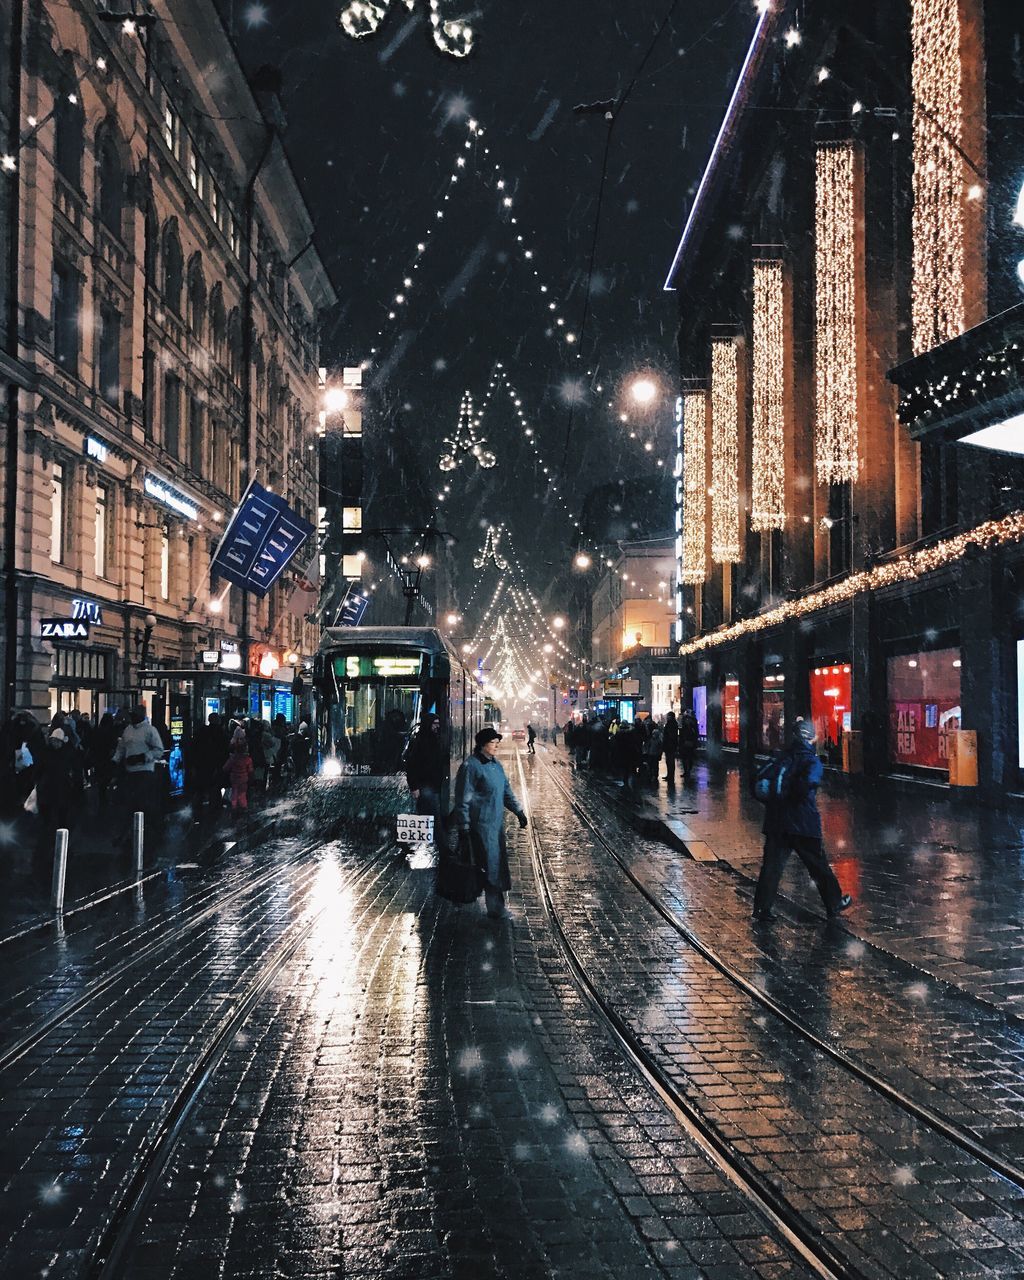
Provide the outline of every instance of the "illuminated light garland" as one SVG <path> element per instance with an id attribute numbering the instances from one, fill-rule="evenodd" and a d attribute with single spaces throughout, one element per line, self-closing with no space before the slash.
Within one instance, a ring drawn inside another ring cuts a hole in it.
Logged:
<path id="1" fill-rule="evenodd" d="M 963 119 L 961 33 L 958 0 L 911 0 L 911 71 L 913 106 L 912 313 L 912 345 L 917 355 L 964 332 L 964 281 L 965 233 L 963 205 L 965 178 L 962 153 Z"/>
<path id="2" fill-rule="evenodd" d="M 740 538 L 738 432 L 738 367 L 736 343 L 734 339 L 717 339 L 712 341 L 711 382 L 711 465 L 713 481 L 711 508 L 711 552 L 713 560 L 719 563 L 738 562 L 741 558 Z"/>
<path id="3" fill-rule="evenodd" d="M 682 445 L 681 471 L 682 499 L 681 528 L 676 535 L 681 537 L 680 556 L 680 582 L 691 585 L 702 583 L 707 575 L 707 505 L 708 501 L 706 425 L 707 399 L 705 391 L 687 391 L 680 398 Z"/>
<path id="4" fill-rule="evenodd" d="M 496 527 L 488 525 L 484 545 L 479 555 L 475 557 L 473 563 L 475 568 L 480 569 L 484 568 L 489 561 L 493 561 L 496 568 L 505 571 L 508 567 L 508 560 L 500 554 L 498 549 L 504 525 Z"/>
<path id="5" fill-rule="evenodd" d="M 489 469 L 496 465 L 496 457 L 492 451 L 482 448 L 487 442 L 476 434 L 480 423 L 480 416 L 474 416 L 472 397 L 467 390 L 462 396 L 455 434 L 443 440 L 444 451 L 439 458 L 438 465 L 442 472 L 453 472 L 466 457 L 474 457 L 482 468 Z"/>
<path id="6" fill-rule="evenodd" d="M 815 252 L 816 307 L 815 314 L 815 369 L 816 385 L 815 440 L 815 468 L 818 481 L 824 484 L 857 480 L 858 468 L 856 269 L 855 151 L 852 142 L 821 144 L 816 149 Z"/>
<path id="7" fill-rule="evenodd" d="M 752 423 L 751 466 L 752 474 L 751 527 L 758 531 L 783 529 L 785 521 L 784 338 L 784 278 L 782 261 L 755 260 L 753 267 L 752 380 Z"/>
<path id="8" fill-rule="evenodd" d="M 991 520 L 926 548 L 851 575 L 827 587 L 681 645 L 677 653 L 684 657 L 737 640 L 742 637 L 852 600 L 856 595 L 914 581 L 963 558 L 971 547 L 984 550 L 1024 541 L 1024 511 L 1017 511 L 999 519 Z"/>
<path id="9" fill-rule="evenodd" d="M 433 42 L 440 51 L 452 57 L 460 58 L 468 56 L 473 47 L 474 35 L 472 27 L 462 19 L 443 20 L 440 11 L 440 0 L 429 0 L 429 19 Z M 339 22 L 346 34 L 354 39 L 361 39 L 376 34 L 391 5 L 391 0 L 352 0 L 339 14 Z M 416 0 L 400 0 L 410 12 L 414 10 Z"/>

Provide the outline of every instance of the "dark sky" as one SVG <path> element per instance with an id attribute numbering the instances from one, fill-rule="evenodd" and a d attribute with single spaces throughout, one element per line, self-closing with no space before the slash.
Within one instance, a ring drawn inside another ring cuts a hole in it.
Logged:
<path id="1" fill-rule="evenodd" d="M 453 430 L 463 390 L 482 399 L 495 361 L 506 365 L 546 466 L 561 471 L 575 395 L 567 471 L 556 483 L 576 515 L 591 485 L 669 465 L 672 422 L 675 300 L 661 289 L 688 203 L 703 168 L 757 16 L 749 0 L 556 0 L 480 0 L 473 10 L 442 0 L 446 17 L 466 16 L 474 23 L 477 45 L 469 58 L 457 60 L 436 54 L 429 37 L 427 0 L 418 0 L 412 14 L 396 0 L 379 33 L 353 41 L 338 26 L 339 0 L 222 0 L 245 64 L 275 63 L 282 71 L 287 146 L 317 224 L 319 248 L 342 301 L 326 332 L 325 356 L 342 364 L 374 359 L 375 429 L 397 431 L 417 450 L 438 493 L 446 479 L 436 467 L 442 439 Z M 499 394 L 481 427 L 499 461 L 492 471 L 459 468 L 438 523 L 458 535 L 463 599 L 475 575 L 467 562 L 482 540 L 480 520 L 509 521 L 539 596 L 568 562 L 571 527 L 553 496 L 508 403 Z M 585 333 L 574 347 L 559 335 L 581 330 L 608 124 L 602 114 L 574 115 L 573 105 L 619 98 L 651 52 L 613 128 Z M 625 426 L 620 422 L 622 380 L 645 368 L 660 373 L 665 393 L 654 411 Z M 470 117 L 485 127 L 483 138 L 465 150 Z M 388 324 L 378 357 L 369 356 L 383 323 Z M 548 337 L 553 313 L 563 317 L 565 327 Z M 497 192 L 493 164 L 500 164 L 506 187 Z M 428 243 L 415 273 L 416 244 Z M 651 51 L 652 40 L 671 9 L 672 15 Z"/>

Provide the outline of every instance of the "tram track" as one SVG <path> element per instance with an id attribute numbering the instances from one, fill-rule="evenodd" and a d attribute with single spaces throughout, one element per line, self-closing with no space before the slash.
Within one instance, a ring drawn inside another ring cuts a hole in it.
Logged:
<path id="1" fill-rule="evenodd" d="M 520 795 L 531 821 L 528 830 L 536 882 L 543 908 L 578 989 L 608 1030 L 623 1055 L 665 1105 L 681 1129 L 738 1192 L 744 1196 L 814 1274 L 825 1280 L 864 1280 L 863 1272 L 851 1267 L 834 1248 L 806 1223 L 805 1219 L 773 1185 L 717 1131 L 696 1106 L 683 1095 L 660 1064 L 602 993 L 564 928 L 555 901 L 545 865 L 520 752 L 515 753 L 521 786 Z"/>
<path id="2" fill-rule="evenodd" d="M 686 925 L 633 871 L 605 836 L 593 819 L 558 776 L 550 764 L 544 761 L 543 766 L 557 789 L 589 831 L 646 901 L 686 944 L 746 996 L 753 1000 L 814 1048 L 889 1102 L 1024 1191 L 1024 1169 L 987 1145 L 982 1137 L 968 1127 L 945 1117 L 892 1084 L 862 1062 L 827 1040 L 773 997 L 748 979 Z"/>
<path id="3" fill-rule="evenodd" d="M 155 1133 L 149 1138 L 92 1251 L 92 1258 L 83 1273 L 90 1280 L 107 1280 L 130 1275 L 130 1255 L 146 1210 L 153 1200 L 189 1120 L 237 1036 L 279 976 L 313 933 L 321 919 L 336 906 L 333 899 L 312 911 L 291 932 L 291 936 L 284 940 L 242 997 L 224 1014 L 161 1120 Z M 342 890 L 363 882 L 384 860 L 394 845 L 390 839 L 376 849 L 368 861 L 343 881 Z"/>
<path id="4" fill-rule="evenodd" d="M 296 853 L 282 862 L 278 862 L 200 907 L 185 919 L 175 918 L 173 928 L 148 942 L 85 986 L 83 990 L 42 1019 L 0 1053 L 0 1075 L 14 1065 L 44 1039 L 98 996 L 110 989 L 126 974 L 139 965 L 178 945 L 198 927 L 234 902 L 272 883 L 291 868 L 301 865 L 311 852 L 325 843 L 321 837 L 307 843 Z"/>

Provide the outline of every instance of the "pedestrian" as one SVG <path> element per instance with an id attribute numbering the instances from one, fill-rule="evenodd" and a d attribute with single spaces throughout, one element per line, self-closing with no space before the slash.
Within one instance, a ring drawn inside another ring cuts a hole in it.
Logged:
<path id="1" fill-rule="evenodd" d="M 108 710 L 103 715 L 92 737 L 90 749 L 93 781 L 97 799 L 97 807 L 102 811 L 107 805 L 114 774 L 113 759 L 119 736 L 113 713 Z"/>
<path id="2" fill-rule="evenodd" d="M 527 724 L 527 746 L 528 754 L 535 755 L 535 750 L 536 730 L 532 724 Z"/>
<path id="3" fill-rule="evenodd" d="M 281 740 L 274 732 L 271 725 L 268 721 L 264 720 L 260 722 L 261 740 L 264 758 L 266 762 L 265 789 L 268 793 L 277 789 L 280 778 L 280 771 L 279 764 L 282 748 Z"/>
<path id="4" fill-rule="evenodd" d="M 672 789 L 675 784 L 675 775 L 676 759 L 679 741 L 679 726 L 674 711 L 670 710 L 667 714 L 662 733 L 662 742 L 666 771 L 664 778 Z"/>
<path id="5" fill-rule="evenodd" d="M 754 898 L 753 917 L 757 922 L 773 919 L 772 907 L 786 862 L 791 851 L 800 858 L 817 887 L 829 918 L 837 917 L 851 905 L 852 895 L 843 893 L 823 848 L 821 819 L 816 800 L 817 790 L 823 775 L 823 767 L 814 749 L 815 729 L 812 720 L 797 720 L 791 745 L 773 759 L 759 777 L 768 777 L 772 794 L 767 803 L 763 832 L 765 836 L 763 859 Z"/>
<path id="6" fill-rule="evenodd" d="M 439 850 L 442 846 L 442 824 L 441 797 L 448 771 L 448 756 L 440 715 L 430 714 L 423 717 L 406 753 L 406 774 L 409 788 L 416 805 L 416 814 L 432 816 L 434 820 L 434 844 Z"/>
<path id="7" fill-rule="evenodd" d="M 40 820 L 39 847 L 44 852 L 53 847 L 56 831 L 61 828 L 71 829 L 77 798 L 75 780 L 77 765 L 72 747 L 64 730 L 56 727 L 48 736 L 38 764 L 36 787 L 38 810 Z"/>
<path id="8" fill-rule="evenodd" d="M 643 746 L 644 764 L 647 781 L 652 785 L 657 785 L 658 775 L 663 746 L 663 739 L 662 730 L 650 717 L 646 723 L 646 737 Z"/>
<path id="9" fill-rule="evenodd" d="M 551 742 L 553 747 L 558 746 L 558 739 L 559 727 L 556 720 L 552 725 L 551 730 Z"/>
<path id="10" fill-rule="evenodd" d="M 191 753 L 191 776 L 193 791 L 193 805 L 196 822 L 200 820 L 203 808 L 208 804 L 215 812 L 221 808 L 223 801 L 223 770 L 229 754 L 229 737 L 223 726 L 219 712 L 210 713 L 206 726 L 200 724 L 194 736 Z"/>
<path id="11" fill-rule="evenodd" d="M 572 742 L 576 768 L 581 769 L 588 765 L 591 744 L 588 725 L 582 721 L 578 723 L 574 722 Z"/>
<path id="12" fill-rule="evenodd" d="M 692 710 L 688 708 L 682 712 L 678 729 L 678 751 L 680 763 L 682 767 L 684 781 L 688 781 L 692 770 L 699 740 L 699 728 L 696 716 Z"/>
<path id="13" fill-rule="evenodd" d="M 140 705 L 132 708 L 127 726 L 119 739 L 114 755 L 114 763 L 124 767 L 126 833 L 130 832 L 131 814 L 142 811 L 149 820 L 158 817 L 155 771 L 157 762 L 163 759 L 165 747 L 157 730 L 148 720 L 145 707 Z"/>
<path id="14" fill-rule="evenodd" d="M 460 766 L 456 781 L 455 815 L 460 833 L 469 833 L 475 862 L 483 877 L 487 915 L 498 918 L 505 913 L 505 893 L 511 886 L 502 810 L 508 809 L 517 816 L 521 828 L 526 829 L 528 822 L 523 807 L 510 786 L 502 766 L 496 757 L 497 745 L 503 738 L 491 725 L 476 733 L 474 753 Z"/>
<path id="15" fill-rule="evenodd" d="M 292 756 L 294 764 L 296 779 L 302 779 L 308 777 L 311 755 L 311 746 L 309 726 L 306 721 L 302 721 L 299 725 L 296 733 L 292 740 Z"/>
<path id="16" fill-rule="evenodd" d="M 231 788 L 231 806 L 233 814 L 237 816 L 241 812 L 247 812 L 249 783 L 254 773 L 254 766 L 246 735 L 242 729 L 238 729 L 231 740 L 229 757 L 223 768 L 223 772 L 228 775 Z"/>

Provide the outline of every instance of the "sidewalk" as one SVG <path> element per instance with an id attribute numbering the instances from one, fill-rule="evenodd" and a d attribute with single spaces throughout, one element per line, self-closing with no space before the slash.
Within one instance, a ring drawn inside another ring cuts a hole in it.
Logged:
<path id="1" fill-rule="evenodd" d="M 1024 1019 L 1024 820 L 1016 813 L 999 812 L 927 794 L 850 792 L 827 778 L 819 796 L 827 850 L 844 890 L 853 894 L 854 905 L 844 918 L 845 927 L 866 941 L 1008 1013 Z M 713 781 L 705 764 L 698 763 L 688 784 L 645 786 L 632 801 L 604 775 L 593 775 L 616 800 L 631 805 L 642 824 L 662 826 L 662 836 L 700 856 L 716 857 L 753 882 L 760 866 L 764 808 L 747 793 L 735 767 Z M 821 901 L 798 860 L 792 857 L 781 886 L 779 908 L 789 915 L 793 903 L 821 917 Z"/>
<path id="2" fill-rule="evenodd" d="M 54 856 L 52 846 L 42 850 L 38 845 L 39 820 L 23 812 L 0 819 L 0 940 L 8 937 L 52 915 L 50 900 Z M 125 823 L 121 811 L 112 807 L 97 813 L 87 792 L 70 836 L 65 891 L 65 913 L 71 912 L 75 906 L 135 879 L 130 847 L 116 843 Z M 165 814 L 160 832 L 147 832 L 144 875 L 158 874 L 171 865 L 197 861 L 206 851 L 251 833 L 272 803 L 254 811 L 248 827 L 234 825 L 228 810 L 204 814 L 201 824 L 194 822 L 190 803 Z"/>

